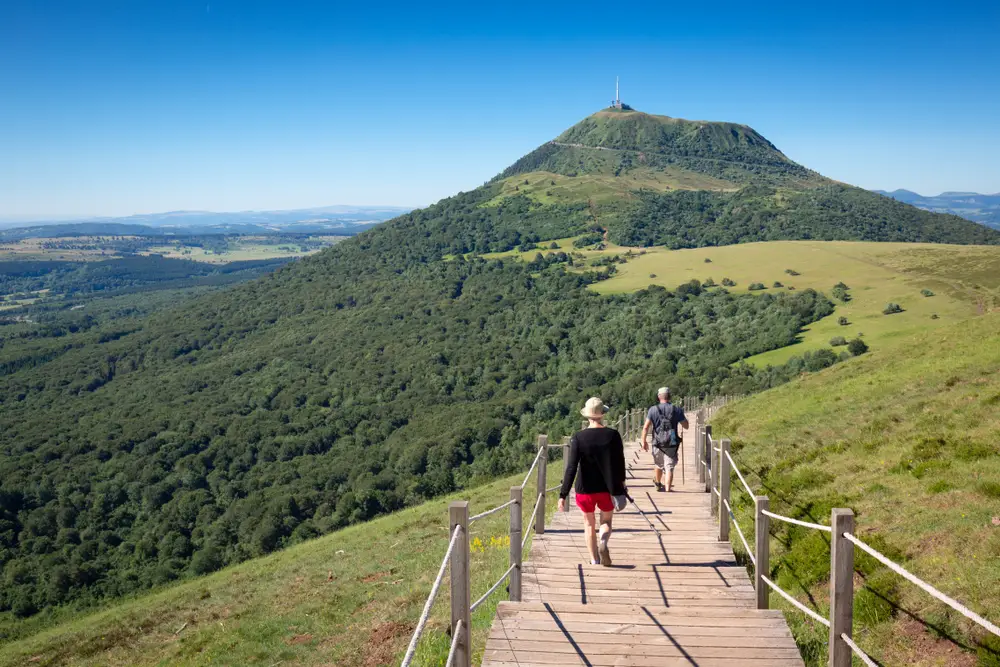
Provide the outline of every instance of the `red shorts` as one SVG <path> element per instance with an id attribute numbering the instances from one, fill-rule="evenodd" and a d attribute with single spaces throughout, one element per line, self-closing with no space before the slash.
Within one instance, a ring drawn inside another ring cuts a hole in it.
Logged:
<path id="1" fill-rule="evenodd" d="M 612 512 L 614 509 L 614 504 L 610 494 L 607 492 L 598 492 L 600 493 L 585 494 L 577 493 L 575 496 L 575 501 L 579 509 L 585 513 L 595 513 L 595 506 L 604 512 Z"/>

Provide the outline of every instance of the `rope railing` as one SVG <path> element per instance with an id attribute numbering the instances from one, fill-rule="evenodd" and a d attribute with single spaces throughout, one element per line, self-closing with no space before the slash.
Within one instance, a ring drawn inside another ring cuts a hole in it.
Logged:
<path id="1" fill-rule="evenodd" d="M 535 519 L 545 495 L 541 492 L 537 498 L 534 508 L 528 521 L 528 525 L 531 526 L 535 521 Z M 525 546 L 530 538 L 532 533 L 529 529 L 528 531 L 526 531 L 521 543 L 521 549 Z"/>
<path id="2" fill-rule="evenodd" d="M 470 523 L 489 516 L 505 509 L 516 503 L 516 502 L 513 498 L 505 503 L 489 510 L 480 513 L 469 518 Z"/>
<path id="3" fill-rule="evenodd" d="M 529 469 L 525 477 L 520 486 L 521 486 L 522 490 L 526 485 L 531 476 L 531 475 L 538 463 L 541 458 L 543 453 L 547 451 L 547 448 L 540 448 Z"/>
<path id="4" fill-rule="evenodd" d="M 725 455 L 731 466 L 731 470 L 736 473 L 737 476 L 747 493 L 752 498 L 756 496 L 742 474 L 739 470 L 732 458 L 730 452 L 726 452 Z"/>
<path id="5" fill-rule="evenodd" d="M 443 580 L 444 574 L 451 559 L 452 554 L 458 538 L 462 531 L 462 526 L 456 526 L 453 532 L 447 549 L 425 605 L 400 667 L 408 667 L 412 661 L 420 638 L 426 625 L 430 612 Z"/>
<path id="6" fill-rule="evenodd" d="M 766 576 L 761 576 L 761 578 L 770 588 L 776 592 L 796 608 L 809 616 L 826 627 L 830 627 L 830 621 L 804 605 L 797 600 L 778 586 Z"/>
<path id="7" fill-rule="evenodd" d="M 457 648 L 461 637 L 464 630 L 463 625 L 463 621 L 459 620 L 455 627 L 445 667 L 453 667 Z"/>
<path id="8" fill-rule="evenodd" d="M 995 635 L 1000 636 L 1000 627 L 991 622 L 969 609 L 959 602 L 920 579 L 863 542 L 851 533 L 845 532 L 842 536 L 857 547 L 883 564 L 891 570 L 917 586 L 933 597 L 946 604 L 961 614 Z"/>
<path id="9" fill-rule="evenodd" d="M 495 583 L 475 602 L 470 605 L 470 611 L 474 612 L 492 593 L 496 591 L 499 586 L 506 581 L 512 571 L 519 566 L 515 563 L 509 567 L 505 573 L 501 576 L 499 580 Z"/>
<path id="10" fill-rule="evenodd" d="M 831 532 L 832 530 L 830 526 L 802 521 L 789 517 L 781 515 L 766 510 L 761 513 L 767 516 L 783 522 L 789 523 L 827 532 Z"/>
<path id="11" fill-rule="evenodd" d="M 562 485 L 561 486 L 561 483 L 547 488 L 545 491 L 546 494 L 558 489 L 560 489 Z"/>
<path id="12" fill-rule="evenodd" d="M 844 641 L 851 650 L 867 667 L 881 667 L 876 663 L 845 633 L 841 633 L 840 637 L 842 641 Z"/>
<path id="13" fill-rule="evenodd" d="M 737 533 L 740 538 L 745 549 L 752 563 L 756 566 L 756 560 L 753 551 L 750 547 L 729 504 L 728 500 L 724 500 L 724 504 L 727 511 L 732 520 Z"/>

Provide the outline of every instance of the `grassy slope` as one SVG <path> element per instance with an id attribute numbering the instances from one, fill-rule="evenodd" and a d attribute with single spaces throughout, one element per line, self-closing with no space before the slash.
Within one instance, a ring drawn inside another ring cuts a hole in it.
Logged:
<path id="1" fill-rule="evenodd" d="M 378 665 L 399 663 L 447 546 L 447 506 L 452 497 L 441 499 L 345 530 L 126 602 L 97 613 L 86 614 L 0 648 L 0 666 L 41 665 L 117 666 L 226 664 L 231 665 Z M 508 562 L 507 511 L 502 511 L 473 526 L 472 597 L 477 598 L 506 570 Z M 446 580 L 433 611 L 431 623 L 418 652 L 418 665 L 443 664 L 450 640 L 443 632 L 448 622 L 448 585 Z M 504 479 L 462 494 L 475 514 L 507 500 L 510 486 L 521 483 L 521 476 Z M 501 589 L 473 615 L 474 647 L 480 656 L 498 600 L 505 599 Z M 549 465 L 548 480 L 561 478 L 562 462 Z M 534 492 L 533 480 L 525 491 L 525 506 Z M 552 513 L 554 494 L 550 494 L 547 509 Z M 525 524 L 532 507 L 523 510 Z"/>
<path id="2" fill-rule="evenodd" d="M 850 288 L 851 302 L 838 304 L 835 313 L 806 329 L 801 343 L 756 356 L 749 361 L 758 364 L 780 364 L 805 351 L 828 346 L 832 336 L 852 337 L 860 333 L 874 347 L 918 331 L 952 324 L 1000 302 L 1000 248 L 976 246 L 953 246 L 924 244 L 798 241 L 780 241 L 674 251 L 649 252 L 621 266 L 614 278 L 597 284 L 593 288 L 603 293 L 634 291 L 655 283 L 669 288 L 690 280 L 713 278 L 718 284 L 725 276 L 738 283 L 732 290 L 745 291 L 751 282 L 763 282 L 772 293 L 775 280 L 798 289 L 812 288 L 829 294 L 833 285 L 843 280 Z M 906 312 L 888 316 L 881 313 L 888 301 L 900 304 Z M 932 297 L 923 297 L 920 292 L 926 287 L 936 294 Z M 849 326 L 839 326 L 838 317 L 847 316 Z M 785 269 L 795 269 L 800 276 L 786 275 Z M 930 319 L 935 312 L 940 319 Z"/>
<path id="3" fill-rule="evenodd" d="M 908 336 L 874 348 L 873 352 L 759 395 L 722 412 L 715 425 L 715 431 L 733 438 L 737 461 L 755 488 L 770 496 L 773 510 L 828 524 L 830 506 L 850 506 L 857 514 L 858 535 L 917 574 L 996 622 L 1000 616 L 1000 504 L 1000 313 Z M 863 591 L 857 596 L 859 643 L 886 665 L 976 665 L 975 641 L 969 641 L 971 624 L 906 582 L 861 560 L 867 576 L 855 578 Z M 791 533 L 772 523 L 780 584 L 806 602 L 811 596 L 821 613 L 827 610 L 828 547 L 825 535 L 797 529 Z M 795 612 L 788 613 L 811 665 L 825 662 L 824 632 Z M 979 665 L 1000 665 L 1000 642 L 980 650 Z M 749 502 L 740 494 L 743 529 L 750 529 Z M 939 633 L 973 649 L 966 652 L 950 641 L 935 641 Z"/>

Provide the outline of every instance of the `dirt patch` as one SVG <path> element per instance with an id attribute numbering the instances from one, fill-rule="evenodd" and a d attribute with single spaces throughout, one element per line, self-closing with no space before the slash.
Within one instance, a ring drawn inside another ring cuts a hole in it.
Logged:
<path id="1" fill-rule="evenodd" d="M 391 664 L 397 651 L 396 640 L 407 638 L 413 633 L 414 625 L 398 622 L 387 622 L 376 626 L 370 635 L 364 649 L 364 655 L 362 663 L 364 667 L 379 667 Z"/>
<path id="2" fill-rule="evenodd" d="M 906 643 L 911 647 L 908 655 L 897 656 L 899 660 L 898 664 L 921 665 L 940 665 L 950 667 L 976 667 L 977 659 L 974 654 L 963 650 L 951 641 L 934 637 L 920 622 L 909 619 L 899 621 L 896 625 L 896 631 L 906 638 Z"/>
<path id="3" fill-rule="evenodd" d="M 377 572 L 373 573 L 361 578 L 360 581 L 364 583 L 372 583 L 379 580 L 389 576 L 393 573 L 392 570 Z"/>
<path id="4" fill-rule="evenodd" d="M 297 645 L 307 643 L 313 640 L 313 635 L 309 634 L 300 634 L 294 636 L 287 640 L 287 643 L 291 645 Z"/>

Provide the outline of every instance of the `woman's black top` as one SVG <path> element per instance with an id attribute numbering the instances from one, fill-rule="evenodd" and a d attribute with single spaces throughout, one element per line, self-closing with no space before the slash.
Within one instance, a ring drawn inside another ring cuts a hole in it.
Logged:
<path id="1" fill-rule="evenodd" d="M 566 498 L 576 477 L 575 492 L 584 494 L 606 492 L 616 495 L 625 493 L 626 470 L 623 443 L 617 430 L 606 428 L 590 428 L 577 432 L 571 439 L 560 496 Z"/>

